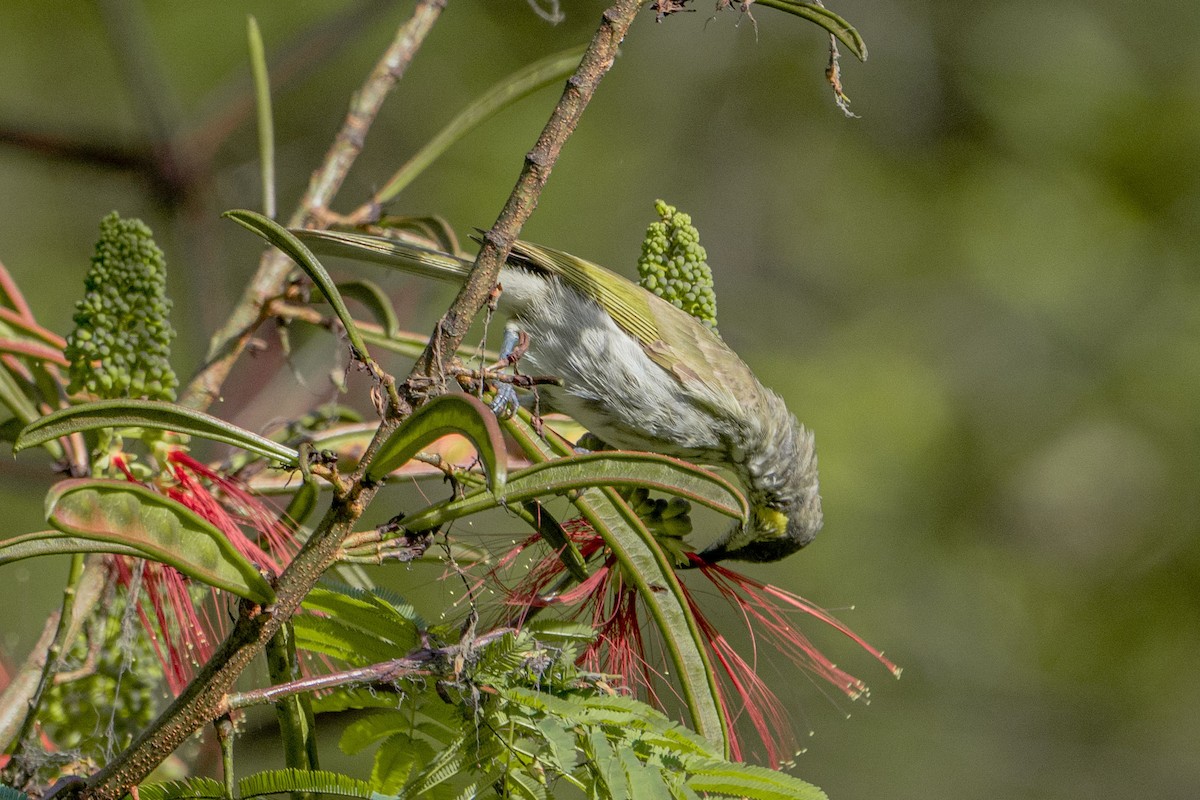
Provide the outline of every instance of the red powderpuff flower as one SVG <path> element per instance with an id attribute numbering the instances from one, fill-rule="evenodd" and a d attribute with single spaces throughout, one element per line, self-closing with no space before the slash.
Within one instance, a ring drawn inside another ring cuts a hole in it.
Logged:
<path id="1" fill-rule="evenodd" d="M 796 627 L 794 615 L 812 616 L 846 635 L 898 676 L 901 670 L 876 649 L 827 612 L 791 592 L 754 580 L 689 552 L 693 566 L 745 620 L 752 652 L 749 661 L 733 646 L 704 613 L 686 584 L 682 584 L 685 596 L 711 657 L 723 676 L 717 687 L 722 704 L 736 721 L 744 716 L 762 741 L 768 763 L 775 769 L 789 761 L 798 748 L 790 713 L 757 673 L 758 642 L 766 641 L 796 667 L 828 681 L 852 700 L 867 695 L 866 684 L 836 666 Z M 520 607 L 518 625 L 534 609 L 550 606 L 563 608 L 570 619 L 588 618 L 598 637 L 582 656 L 579 665 L 591 671 L 620 674 L 629 686 L 643 691 L 648 701 L 662 706 L 654 687 L 661 677 L 646 656 L 646 643 L 638 617 L 638 592 L 622 580 L 614 557 L 609 555 L 595 568 L 587 581 L 569 590 L 555 593 L 553 587 L 562 582 L 565 569 L 556 551 L 536 560 L 519 584 L 508 589 L 508 603 Z M 563 526 L 585 559 L 603 550 L 603 540 L 582 520 L 571 520 Z M 541 538 L 533 536 L 517 544 L 492 571 L 493 578 Z M 742 761 L 744 751 L 735 735 L 731 742 L 732 757 Z"/>
<path id="2" fill-rule="evenodd" d="M 209 659 L 228 613 L 211 613 L 210 605 L 202 602 L 189 579 L 167 565 L 116 556 L 113 561 L 117 582 L 129 591 L 139 593 L 145 602 L 137 604 L 137 611 L 163 669 L 170 690 L 177 695 L 190 679 L 194 666 Z M 279 514 L 240 482 L 223 475 L 180 450 L 172 450 L 165 460 L 175 483 L 162 492 L 205 519 L 223 533 L 241 554 L 265 572 L 279 573 L 300 547 Z M 119 456 L 113 462 L 131 482 L 137 480 Z M 218 610 L 226 607 L 230 598 L 212 592 Z"/>

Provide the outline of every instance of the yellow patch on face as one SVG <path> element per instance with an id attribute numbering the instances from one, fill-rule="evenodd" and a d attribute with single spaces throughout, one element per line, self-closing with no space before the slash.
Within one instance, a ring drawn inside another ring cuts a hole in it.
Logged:
<path id="1" fill-rule="evenodd" d="M 780 511 L 764 506 L 754 508 L 754 522 L 756 530 L 781 537 L 787 533 L 788 517 Z"/>

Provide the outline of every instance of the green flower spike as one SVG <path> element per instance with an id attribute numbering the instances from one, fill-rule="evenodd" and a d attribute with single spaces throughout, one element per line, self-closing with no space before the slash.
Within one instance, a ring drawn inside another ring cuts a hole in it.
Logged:
<path id="1" fill-rule="evenodd" d="M 639 282 L 642 287 L 694 316 L 713 331 L 717 333 L 716 302 L 712 272 L 706 261 L 707 255 L 705 248 L 699 244 L 699 232 L 691 223 L 691 216 L 658 199 L 654 205 L 660 219 L 648 226 L 638 262 Z"/>
<path id="2" fill-rule="evenodd" d="M 69 362 L 70 393 L 84 391 L 103 399 L 132 398 L 173 401 L 178 381 L 169 363 L 170 345 L 175 333 L 169 319 L 172 304 L 165 294 L 166 276 L 164 255 L 154 242 L 149 228 L 138 219 L 121 219 L 115 211 L 101 221 L 101 234 L 85 282 L 85 296 L 76 306 L 74 331 L 68 337 L 65 355 Z"/>

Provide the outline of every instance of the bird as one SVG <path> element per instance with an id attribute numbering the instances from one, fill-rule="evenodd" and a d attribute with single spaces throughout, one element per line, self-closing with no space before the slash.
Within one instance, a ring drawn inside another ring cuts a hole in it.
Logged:
<path id="1" fill-rule="evenodd" d="M 520 358 L 542 373 L 560 378 L 561 384 L 540 386 L 541 402 L 569 416 L 610 447 L 656 453 L 730 470 L 745 488 L 751 514 L 698 554 L 703 561 L 777 562 L 812 542 L 823 523 L 814 436 L 788 409 L 781 396 L 764 386 L 722 338 L 688 313 L 611 270 L 565 252 L 518 240 L 500 271 L 497 311 L 507 318 L 503 356 L 521 339 L 528 347 Z M 375 262 L 427 277 L 463 283 L 473 262 L 449 253 L 363 232 L 298 230 L 294 232 L 314 253 Z"/>

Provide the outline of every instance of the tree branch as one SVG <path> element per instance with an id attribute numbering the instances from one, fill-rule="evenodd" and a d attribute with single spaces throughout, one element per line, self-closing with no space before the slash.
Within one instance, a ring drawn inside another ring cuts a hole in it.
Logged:
<path id="1" fill-rule="evenodd" d="M 144 777 L 191 734 L 222 714 L 235 680 L 293 613 L 323 573 L 336 560 L 340 546 L 380 488 L 366 479 L 366 472 L 382 442 L 399 426 L 408 409 L 390 408 L 344 492 L 339 492 L 314 533 L 278 580 L 276 603 L 264 609 L 244 602 L 231 633 L 193 681 L 136 742 L 77 790 L 86 800 L 115 800 Z M 639 8 L 639 0 L 619 0 L 603 14 L 601 25 L 525 164 L 517 184 L 484 243 L 471 277 L 440 325 L 409 381 L 442 368 L 438 353 L 453 353 L 488 294 L 513 241 L 532 211 L 564 143 L 575 128 L 598 83 L 611 66 L 620 43 Z M 412 20 L 405 26 L 355 102 L 322 169 L 316 173 L 292 224 L 312 222 L 328 205 L 361 148 L 362 140 L 380 104 L 444 5 L 446 0 L 420 2 Z M 291 266 L 280 253 L 265 253 L 260 269 L 228 324 L 215 338 L 211 359 L 189 386 L 184 399 L 194 407 L 205 407 L 217 397 L 221 384 L 261 316 L 264 305 L 279 292 Z M 408 383 L 405 391 L 416 393 Z"/>
<path id="2" fill-rule="evenodd" d="M 424 353 L 416 363 L 400 393 L 407 401 L 416 404 L 427 393 L 431 377 L 436 387 L 443 385 L 445 355 L 454 353 L 497 282 L 499 271 L 520 231 L 532 212 L 567 139 L 575 129 L 599 82 L 612 66 L 620 44 L 641 5 L 638 0 L 618 0 L 603 13 L 600 26 L 584 54 L 578 69 L 568 80 L 564 92 L 532 150 L 526 155 L 524 167 L 516 185 L 491 229 L 484 234 L 483 242 L 470 275 L 449 309 L 439 322 Z"/>
<path id="3" fill-rule="evenodd" d="M 360 91 L 355 94 L 346 118 L 323 164 L 314 174 L 299 206 L 288 222 L 288 226 L 312 225 L 329 206 L 361 150 L 367 133 L 386 97 L 403 74 L 444 8 L 448 0 L 421 0 L 414 11 L 412 18 L 400 28 L 392 43 L 376 65 Z M 224 326 L 213 336 L 207 360 L 185 389 L 181 402 L 193 408 L 204 410 L 220 396 L 221 386 L 262 320 L 261 310 L 270 299 L 282 293 L 285 281 L 293 268 L 291 261 L 274 247 L 263 253 L 258 271 Z"/>

